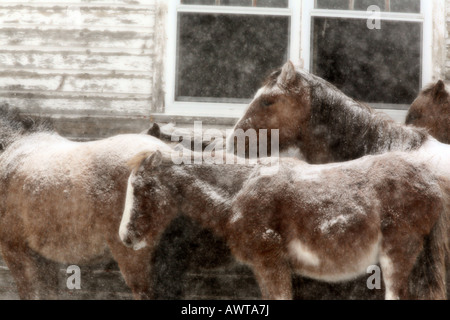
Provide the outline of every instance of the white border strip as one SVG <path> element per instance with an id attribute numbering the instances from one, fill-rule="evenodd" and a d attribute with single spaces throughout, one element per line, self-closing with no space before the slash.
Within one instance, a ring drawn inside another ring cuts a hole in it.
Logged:
<path id="1" fill-rule="evenodd" d="M 423 22 L 422 33 L 422 79 L 421 87 L 425 86 L 433 80 L 433 29 L 433 5 L 434 1 L 421 0 L 421 10 L 425 18 Z"/>
<path id="2" fill-rule="evenodd" d="M 196 5 L 177 5 L 177 12 L 182 13 L 205 13 L 228 14 L 255 15 L 260 15 L 283 16 L 289 16 L 293 13 L 291 8 L 284 8 L 262 7 L 248 7 L 226 6 L 218 6 Z"/>
<path id="3" fill-rule="evenodd" d="M 314 17 L 329 17 L 333 18 L 354 19 L 370 19 L 374 17 L 372 12 L 361 11 L 339 10 L 313 9 L 310 14 Z M 415 22 L 423 22 L 424 18 L 423 14 L 398 13 L 388 12 L 380 12 L 380 19 L 383 20 L 406 21 Z"/>

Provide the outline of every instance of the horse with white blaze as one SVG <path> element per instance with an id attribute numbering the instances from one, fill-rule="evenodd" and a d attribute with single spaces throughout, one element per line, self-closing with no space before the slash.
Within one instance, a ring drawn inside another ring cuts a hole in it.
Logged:
<path id="1" fill-rule="evenodd" d="M 345 281 L 365 273 L 368 266 L 380 263 L 383 274 L 387 299 L 445 299 L 445 261 L 447 230 L 444 207 L 446 199 L 439 182 L 439 178 L 413 153 L 398 152 L 364 158 L 340 164 L 322 165 L 310 165 L 297 159 L 281 159 L 276 175 L 271 174 L 265 159 L 260 159 L 257 164 L 219 164 L 209 163 L 185 165 L 174 164 L 170 158 L 158 152 L 138 154 L 130 164 L 131 174 L 128 181 L 126 204 L 119 231 L 122 242 L 135 249 L 155 248 L 161 235 L 173 219 L 180 215 L 185 215 L 224 239 L 234 256 L 252 267 L 264 299 L 292 299 L 292 274 L 297 273 L 315 279 L 331 282 Z M 415 279 L 410 287 L 409 279 Z"/>

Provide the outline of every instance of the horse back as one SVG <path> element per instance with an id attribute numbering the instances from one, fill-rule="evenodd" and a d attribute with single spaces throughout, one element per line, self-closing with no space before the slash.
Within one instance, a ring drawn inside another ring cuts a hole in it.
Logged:
<path id="1" fill-rule="evenodd" d="M 283 255 L 296 268 L 302 270 L 302 274 L 315 278 L 328 281 L 336 281 L 347 280 L 365 272 L 367 266 L 378 263 L 378 256 L 383 243 L 397 234 L 408 234 L 414 237 L 422 237 L 430 232 L 442 211 L 442 193 L 436 178 L 426 166 L 419 166 L 408 158 L 407 153 L 392 153 L 380 156 L 372 156 L 342 164 L 313 166 L 293 161 L 281 162 L 280 172 L 276 175 L 257 177 L 243 189 L 236 199 L 233 210 L 239 213 L 240 219 L 232 224 L 247 239 L 238 239 L 236 246 L 241 242 L 250 243 L 255 247 L 262 246 L 266 249 L 283 250 Z"/>
<path id="2" fill-rule="evenodd" d="M 144 150 L 167 150 L 166 145 L 154 138 L 141 135 L 123 135 L 93 142 L 73 142 L 54 134 L 39 133 L 25 137 L 11 145 L 0 157 L 0 180 L 2 184 L 0 208 L 1 217 L 0 238 L 5 239 L 23 236 L 34 250 L 56 261 L 83 261 L 103 254 L 106 249 L 106 235 L 115 235 L 120 221 L 125 195 L 127 177 L 130 172 L 126 163 L 132 156 Z"/>

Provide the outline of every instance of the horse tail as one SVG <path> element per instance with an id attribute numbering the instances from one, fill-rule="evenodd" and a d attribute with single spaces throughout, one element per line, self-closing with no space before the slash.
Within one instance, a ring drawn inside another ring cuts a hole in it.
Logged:
<path id="1" fill-rule="evenodd" d="M 410 290 L 412 298 L 424 300 L 443 300 L 447 299 L 447 286 L 446 275 L 450 273 L 450 265 L 448 240 L 450 205 L 450 193 L 444 196 L 444 208 L 430 233 L 425 239 L 424 246 L 412 273 L 412 278 L 417 281 L 410 282 Z"/>

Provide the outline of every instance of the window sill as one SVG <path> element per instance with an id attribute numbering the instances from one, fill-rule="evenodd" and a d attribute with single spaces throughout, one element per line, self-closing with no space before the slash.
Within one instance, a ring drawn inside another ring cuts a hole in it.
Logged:
<path id="1" fill-rule="evenodd" d="M 240 117 L 224 117 L 211 115 L 209 116 L 189 115 L 181 114 L 154 113 L 150 115 L 150 121 L 158 123 L 174 123 L 178 125 L 183 124 L 189 125 L 193 125 L 195 121 L 200 121 L 203 125 L 220 126 L 232 127 L 236 124 Z"/>
<path id="2" fill-rule="evenodd" d="M 214 126 L 220 126 L 233 127 L 241 117 L 234 116 L 236 117 L 230 117 L 214 116 L 212 113 L 208 116 L 180 114 L 154 113 L 150 115 L 150 122 L 165 123 L 173 123 L 178 124 L 193 125 L 195 121 L 201 121 L 203 125 Z M 390 109 L 385 109 L 375 108 L 374 110 L 377 112 L 382 112 L 386 114 L 390 117 L 396 122 L 404 124 L 408 110 Z"/>

